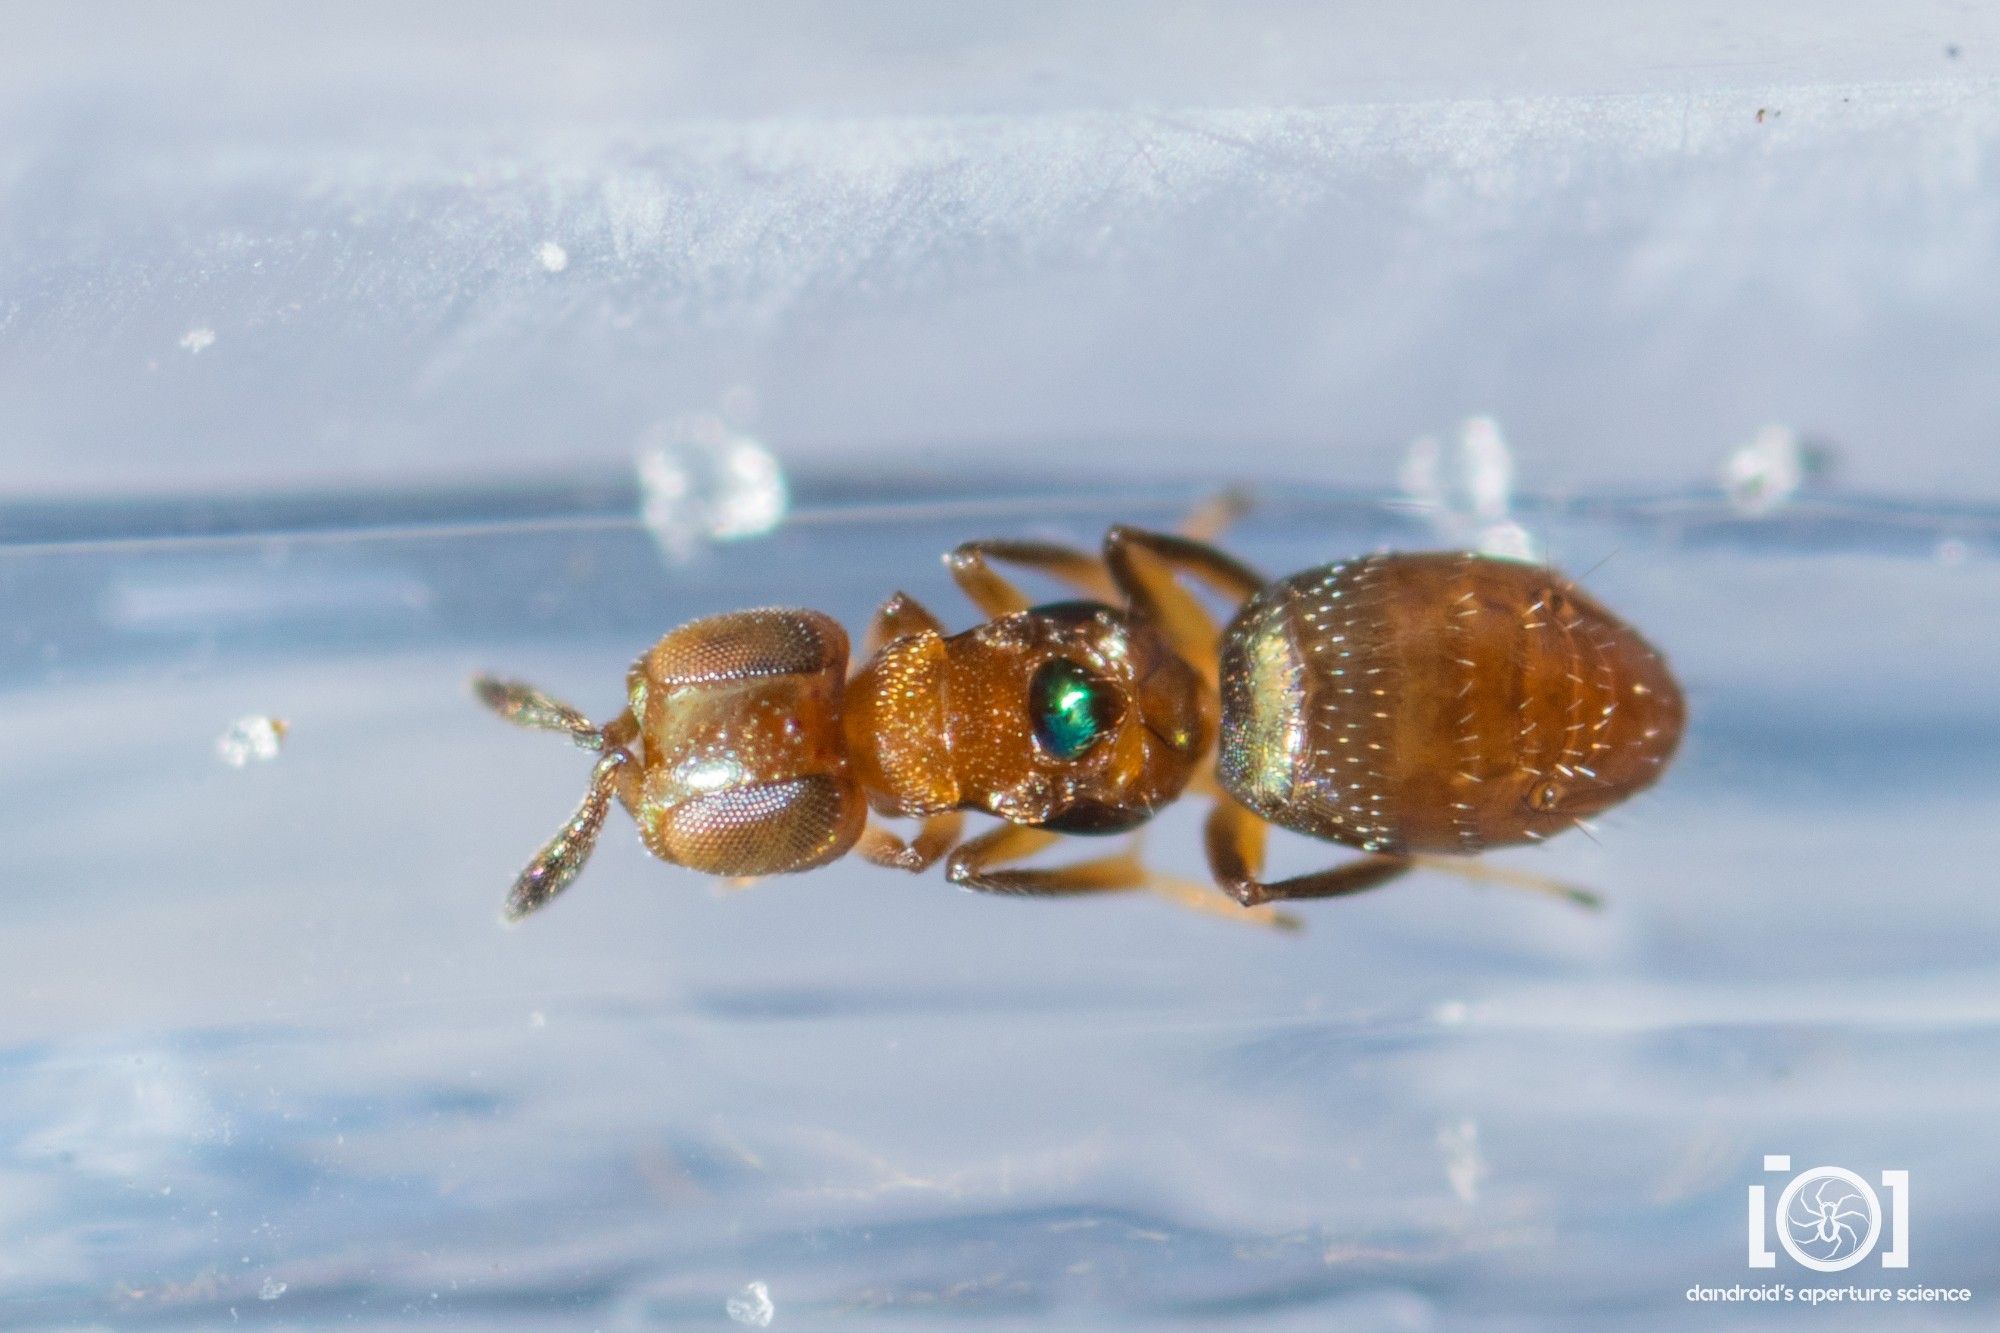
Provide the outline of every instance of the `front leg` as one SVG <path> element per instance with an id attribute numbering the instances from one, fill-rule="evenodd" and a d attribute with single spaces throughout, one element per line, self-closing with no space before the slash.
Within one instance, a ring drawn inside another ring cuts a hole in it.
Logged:
<path id="1" fill-rule="evenodd" d="M 917 873 L 925 871 L 958 842 L 963 824 L 963 813 L 953 810 L 925 817 L 915 837 L 906 842 L 902 837 L 871 819 L 854 849 L 862 858 L 876 865 Z"/>
<path id="2" fill-rule="evenodd" d="M 864 642 L 865 655 L 872 657 L 891 641 L 921 633 L 932 633 L 941 638 L 946 636 L 945 626 L 933 613 L 905 593 L 898 591 L 884 602 L 870 622 Z"/>

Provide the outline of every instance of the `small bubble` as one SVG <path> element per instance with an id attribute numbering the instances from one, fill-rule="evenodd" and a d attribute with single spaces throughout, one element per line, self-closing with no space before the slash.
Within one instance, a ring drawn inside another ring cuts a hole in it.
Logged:
<path id="1" fill-rule="evenodd" d="M 788 491 L 780 464 L 758 440 L 730 428 L 718 415 L 687 416 L 658 427 L 648 435 L 637 460 L 643 523 L 670 559 L 685 560 L 704 542 L 740 539 L 768 532 L 782 519 L 788 505 Z"/>
<path id="2" fill-rule="evenodd" d="M 565 270 L 570 262 L 567 250 L 552 239 L 541 244 L 536 252 L 538 261 L 543 269 L 550 273 L 559 273 Z"/>
<path id="3" fill-rule="evenodd" d="M 269 762 L 277 757 L 289 729 L 289 724 L 285 719 L 260 715 L 250 715 L 238 719 L 217 740 L 215 746 L 219 758 L 231 767 L 242 768 L 251 762 Z"/>
<path id="4" fill-rule="evenodd" d="M 284 1294 L 288 1284 L 266 1276 L 258 1292 L 258 1298 L 263 1301 L 275 1301 Z"/>
<path id="5" fill-rule="evenodd" d="M 198 326 L 188 329 L 179 340 L 179 346 L 190 353 L 197 355 L 215 343 L 217 336 L 213 329 L 205 326 Z"/>
<path id="6" fill-rule="evenodd" d="M 729 1299 L 725 1308 L 730 1319 L 740 1324 L 762 1328 L 770 1325 L 776 1312 L 766 1283 L 758 1281 L 749 1284 L 736 1296 Z"/>

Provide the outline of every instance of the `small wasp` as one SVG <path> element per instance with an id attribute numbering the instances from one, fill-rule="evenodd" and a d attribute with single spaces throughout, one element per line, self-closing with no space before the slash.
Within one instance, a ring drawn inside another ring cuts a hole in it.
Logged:
<path id="1" fill-rule="evenodd" d="M 1216 798 L 1204 838 L 1215 884 L 1271 921 L 1266 902 L 1340 895 L 1377 887 L 1418 864 L 1546 838 L 1652 784 L 1675 752 L 1685 719 L 1682 695 L 1662 657 L 1636 632 L 1554 570 L 1466 553 L 1380 554 L 1271 581 L 1197 537 L 1112 527 L 1098 556 L 1058 544 L 993 541 L 966 543 L 946 558 L 956 581 L 989 620 L 957 636 L 902 593 L 886 602 L 871 628 L 869 661 L 845 681 L 846 640 L 837 624 L 813 611 L 749 611 L 697 621 L 665 636 L 628 674 L 628 710 L 603 729 L 525 685 L 482 678 L 475 685 L 488 706 L 522 725 L 563 731 L 601 756 L 582 807 L 518 879 L 507 912 L 518 919 L 563 890 L 586 861 L 614 794 L 633 815 L 654 855 L 711 874 L 739 877 L 811 869 L 855 849 L 874 863 L 919 872 L 944 857 L 951 881 L 988 892 L 1065 895 L 1148 887 L 1187 897 L 1130 852 L 1048 869 L 1015 866 L 1062 836 L 1132 830 L 1192 786 Z M 1359 848 L 1360 861 L 1273 883 L 1261 880 L 1268 824 Z M 988 563 L 997 559 L 1032 568 L 1076 587 L 1090 599 L 1035 607 Z M 1240 607 L 1223 630 L 1181 581 L 1189 576 Z M 1003 826 L 960 845 L 963 809 L 999 815 Z M 869 820 L 868 811 L 922 820 L 910 842 Z M 1589 896 L 1532 878 L 1466 869 L 1461 872 Z"/>

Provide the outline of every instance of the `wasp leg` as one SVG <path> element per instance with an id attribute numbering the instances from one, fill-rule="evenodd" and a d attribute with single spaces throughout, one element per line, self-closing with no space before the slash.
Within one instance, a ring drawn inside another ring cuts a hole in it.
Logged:
<path id="1" fill-rule="evenodd" d="M 1258 878 L 1263 869 L 1267 828 L 1262 819 L 1232 802 L 1217 803 L 1206 824 L 1205 839 L 1211 872 L 1219 886 L 1246 907 L 1271 901 L 1342 896 L 1378 887 L 1413 868 L 1408 857 L 1372 855 L 1338 867 L 1267 884 Z"/>
<path id="2" fill-rule="evenodd" d="M 1600 910 L 1604 905 L 1602 897 L 1594 891 L 1551 878 L 1472 860 L 1464 857 L 1416 855 L 1410 858 L 1416 865 L 1456 876 L 1472 882 L 1497 884 L 1551 895 L 1591 910 Z"/>
<path id="3" fill-rule="evenodd" d="M 1160 626 L 1180 654 L 1214 686 L 1219 678 L 1220 629 L 1215 620 L 1177 577 L 1188 573 L 1240 605 L 1266 583 L 1258 572 L 1204 542 L 1119 525 L 1109 529 L 1104 542 L 1104 560 L 1134 613 Z"/>
<path id="4" fill-rule="evenodd" d="M 1184 518 L 1178 530 L 1180 535 L 1189 540 L 1211 545 L 1252 508 L 1252 498 L 1246 490 L 1232 487 L 1203 501 Z"/>
<path id="5" fill-rule="evenodd" d="M 593 724 L 576 709 L 552 698 L 532 685 L 481 674 L 473 677 L 472 686 L 475 694 L 489 709 L 515 725 L 530 729 L 556 731 L 567 735 L 582 748 L 595 751 L 602 750 L 606 744 L 604 731 Z"/>
<path id="6" fill-rule="evenodd" d="M 1136 837 L 1119 853 L 1067 865 L 1032 869 L 1001 868 L 1034 855 L 1066 836 L 1049 830 L 1019 825 L 1004 825 L 960 846 L 947 861 L 947 878 L 961 886 L 985 892 L 1022 896 L 1065 896 L 1146 889 L 1188 908 L 1284 929 L 1297 928 L 1297 920 L 1267 907 L 1247 912 L 1207 888 L 1155 873 L 1141 862 Z"/>
<path id="7" fill-rule="evenodd" d="M 871 621 L 864 642 L 866 655 L 872 656 L 888 643 L 896 639 L 928 631 L 944 638 L 947 630 L 939 619 L 914 599 L 899 591 L 884 602 Z"/>
<path id="8" fill-rule="evenodd" d="M 944 557 L 948 570 L 965 594 L 986 617 L 995 618 L 1027 610 L 1032 603 L 1012 582 L 992 569 L 988 560 L 1000 560 L 1043 573 L 1072 585 L 1092 599 L 1118 605 L 1122 598 L 1110 572 L 1099 557 L 1074 547 L 1045 542 L 990 540 L 964 543 Z"/>
<path id="9" fill-rule="evenodd" d="M 892 831 L 872 821 L 866 827 L 854 849 L 861 857 L 875 865 L 919 873 L 929 868 L 958 842 L 963 825 L 963 813 L 958 811 L 949 811 L 925 817 L 915 837 L 907 841 Z"/>
<path id="10" fill-rule="evenodd" d="M 589 789 L 574 815 L 518 876 L 507 900 L 503 919 L 514 923 L 543 906 L 571 884 L 591 856 L 619 781 L 621 768 L 632 758 L 627 751 L 616 749 L 606 752 L 593 769 Z"/>
<path id="11" fill-rule="evenodd" d="M 985 892 L 1029 896 L 1064 896 L 1088 893 L 1131 890 L 1142 886 L 1148 873 L 1131 847 L 1112 855 L 1047 869 L 1005 869 L 999 868 L 1035 855 L 1065 836 L 1054 831 L 1030 826 L 1005 824 L 967 842 L 951 853 L 946 865 L 946 876 L 956 885 Z"/>
<path id="12" fill-rule="evenodd" d="M 1245 906 L 1230 897 L 1216 891 L 1215 886 L 1152 871 L 1145 887 L 1173 904 L 1195 912 L 1222 917 L 1233 921 L 1264 926 L 1289 933 L 1304 930 L 1304 923 L 1299 917 L 1268 904 Z"/>

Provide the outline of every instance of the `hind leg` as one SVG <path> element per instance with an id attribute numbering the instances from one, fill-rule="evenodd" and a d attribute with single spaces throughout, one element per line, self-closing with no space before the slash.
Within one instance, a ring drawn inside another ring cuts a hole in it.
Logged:
<path id="1" fill-rule="evenodd" d="M 1273 901 L 1343 896 L 1378 887 L 1411 870 L 1413 863 L 1408 857 L 1372 855 L 1327 870 L 1274 882 L 1262 881 L 1267 826 L 1257 816 L 1230 800 L 1217 803 L 1206 824 L 1205 839 L 1211 871 L 1219 887 L 1247 906 Z"/>
<path id="2" fill-rule="evenodd" d="M 1191 541 L 1207 544 L 1215 543 L 1248 512 L 1252 505 L 1251 497 L 1245 490 L 1233 487 L 1209 497 L 1196 506 L 1183 520 L 1178 529 L 1179 535 Z"/>

